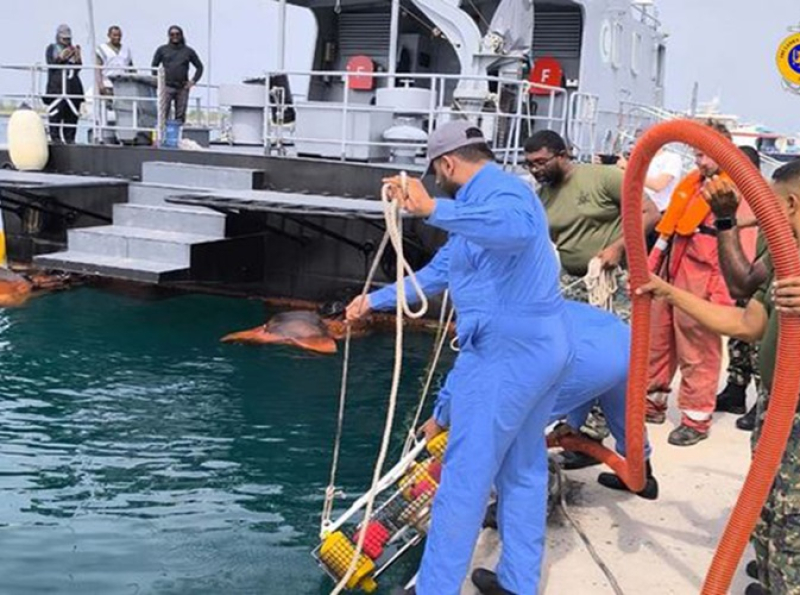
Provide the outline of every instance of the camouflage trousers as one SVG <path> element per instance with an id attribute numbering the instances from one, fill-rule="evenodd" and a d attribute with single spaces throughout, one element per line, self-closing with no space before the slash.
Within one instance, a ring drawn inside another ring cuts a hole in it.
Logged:
<path id="1" fill-rule="evenodd" d="M 751 380 L 755 380 L 757 386 L 760 386 L 760 375 L 758 369 L 758 343 L 748 343 L 738 339 L 730 338 L 728 345 L 729 364 L 727 370 L 728 377 L 727 382 L 732 385 L 744 387 L 749 386 Z M 746 302 L 737 301 L 737 306 L 746 307 Z"/>
<path id="2" fill-rule="evenodd" d="M 745 387 L 749 385 L 751 380 L 755 380 L 757 384 L 760 382 L 760 376 L 758 370 L 758 343 L 748 343 L 739 339 L 731 338 L 728 343 L 729 364 L 727 369 L 728 377 L 728 383 L 733 385 Z"/>
<path id="3" fill-rule="evenodd" d="M 628 280 L 628 272 L 618 267 L 615 272 L 615 278 L 617 289 L 612 299 L 612 307 L 615 314 L 626 323 L 630 323 L 631 311 L 631 303 L 627 292 Z M 605 417 L 599 405 L 595 404 L 580 430 L 584 434 L 599 441 L 605 439 L 609 434 Z M 581 277 L 573 276 L 562 270 L 560 282 L 563 294 L 566 299 L 587 303 L 589 299 L 587 288 Z"/>
<path id="4" fill-rule="evenodd" d="M 755 550 L 759 576 L 759 580 L 771 595 L 800 595 L 800 413 L 795 413 L 792 431 L 777 475 L 751 540 Z M 752 445 L 754 449 L 760 435 L 768 402 L 768 394 L 760 389 L 757 402 L 757 418 Z"/>

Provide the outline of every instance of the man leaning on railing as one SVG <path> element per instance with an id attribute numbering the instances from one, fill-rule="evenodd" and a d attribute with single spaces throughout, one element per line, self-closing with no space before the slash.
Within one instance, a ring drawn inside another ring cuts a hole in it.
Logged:
<path id="1" fill-rule="evenodd" d="M 59 68 L 48 68 L 47 93 L 42 99 L 48 107 L 49 126 L 51 142 L 73 144 L 75 140 L 80 112 L 80 107 L 84 100 L 84 89 L 78 74 L 82 63 L 80 46 L 73 45 L 70 27 L 63 23 L 57 29 L 55 42 L 46 47 L 46 64 L 62 66 Z M 68 68 L 72 64 L 76 68 Z"/>
<path id="2" fill-rule="evenodd" d="M 165 122 L 169 116 L 171 105 L 175 103 L 175 120 L 184 123 L 190 90 L 200 79 L 203 73 L 204 67 L 195 50 L 185 44 L 183 30 L 174 24 L 168 29 L 169 43 L 160 46 L 155 53 L 151 64 L 154 69 L 163 64 L 165 77 L 165 89 L 166 101 L 160 102 L 159 107 L 161 111 L 159 122 Z M 190 64 L 194 66 L 195 71 L 191 81 L 188 76 Z"/>

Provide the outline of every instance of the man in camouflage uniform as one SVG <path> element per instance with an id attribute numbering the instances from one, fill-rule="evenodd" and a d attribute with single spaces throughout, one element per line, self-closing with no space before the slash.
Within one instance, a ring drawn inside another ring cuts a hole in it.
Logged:
<path id="1" fill-rule="evenodd" d="M 617 286 L 612 301 L 613 311 L 628 323 L 630 317 L 630 301 L 627 295 L 627 274 L 622 267 L 624 259 L 624 244 L 622 236 L 621 202 L 623 173 L 619 168 L 600 165 L 577 164 L 572 161 L 564 139 L 554 131 L 544 130 L 535 133 L 526 142 L 524 148 L 527 167 L 541 186 L 539 193 L 547 212 L 551 239 L 556 247 L 562 267 L 561 284 L 566 298 L 589 303 L 587 288 L 584 280 L 591 260 L 598 258 L 603 269 L 612 271 Z M 609 434 L 599 409 L 595 407 L 580 431 L 597 440 L 602 440 Z M 660 215 L 652 200 L 645 197 L 644 220 L 646 233 L 653 229 Z M 565 461 L 564 468 L 572 469 L 598 463 L 593 458 L 578 453 L 570 453 L 569 457 L 576 461 Z"/>
<path id="2" fill-rule="evenodd" d="M 759 438 L 773 380 L 775 364 L 777 358 L 778 310 L 785 315 L 800 316 L 800 276 L 773 282 L 774 275 L 769 253 L 745 268 L 740 267 L 746 260 L 735 229 L 729 228 L 719 234 L 720 244 L 720 256 L 729 266 L 725 278 L 729 285 L 738 285 L 753 295 L 744 308 L 731 308 L 706 302 L 699 297 L 673 287 L 656 278 L 640 290 L 668 300 L 671 304 L 718 334 L 736 337 L 746 341 L 760 340 L 759 367 L 764 390 L 760 391 L 757 403 L 757 421 L 752 443 L 754 448 Z M 752 539 L 756 555 L 756 564 L 748 564 L 747 573 L 760 581 L 747 586 L 746 595 L 800 595 L 800 477 L 800 412 L 794 414 L 792 430 L 779 469 Z M 773 189 L 780 200 L 792 227 L 796 241 L 800 242 L 800 159 L 778 168 L 773 175 Z M 715 180 L 706 196 L 718 220 L 728 215 L 736 201 L 735 191 L 730 182 Z M 753 282 L 764 278 L 756 291 L 752 290 Z"/>
<path id="3" fill-rule="evenodd" d="M 747 595 L 800 595 L 800 413 L 795 413 L 793 426 L 778 473 L 751 540 L 756 556 L 755 573 L 748 564 L 748 575 L 759 580 L 761 588 L 748 588 Z M 757 403 L 756 427 L 753 432 L 752 444 L 754 448 L 760 435 L 769 398 L 767 394 L 760 394 Z"/>

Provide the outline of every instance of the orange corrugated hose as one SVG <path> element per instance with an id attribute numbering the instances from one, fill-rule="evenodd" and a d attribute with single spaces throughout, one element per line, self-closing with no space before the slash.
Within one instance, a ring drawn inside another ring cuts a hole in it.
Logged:
<path id="1" fill-rule="evenodd" d="M 672 142 L 686 143 L 711 157 L 731 178 L 750 205 L 766 238 L 778 278 L 800 275 L 800 256 L 787 219 L 770 188 L 748 158 L 729 141 L 710 127 L 688 120 L 675 120 L 654 126 L 639 139 L 629 161 L 623 187 L 623 226 L 632 295 L 632 337 L 630 371 L 628 383 L 626 428 L 628 448 L 626 459 L 598 445 L 574 436 L 566 436 L 552 440 L 567 448 L 584 451 L 608 464 L 634 492 L 641 490 L 645 483 L 644 464 L 645 397 L 647 388 L 650 341 L 650 296 L 635 296 L 635 289 L 648 281 L 649 276 L 641 213 L 644 182 L 650 162 L 661 147 Z M 800 317 L 781 315 L 779 332 L 777 361 L 769 408 L 759 443 L 738 499 L 718 546 L 702 590 L 703 595 L 722 595 L 728 592 L 733 576 L 768 495 L 788 440 L 800 393 L 800 367 L 791 365 L 790 357 L 800 349 Z"/>

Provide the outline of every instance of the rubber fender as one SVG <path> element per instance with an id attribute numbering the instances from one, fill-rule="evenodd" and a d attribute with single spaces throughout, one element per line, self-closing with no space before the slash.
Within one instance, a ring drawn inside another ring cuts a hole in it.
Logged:
<path id="1" fill-rule="evenodd" d="M 21 108 L 14 112 L 8 122 L 8 146 L 10 158 L 17 170 L 24 171 L 40 171 L 44 169 L 49 157 L 48 144 L 44 124 L 41 117 L 34 111 L 28 108 Z"/>

